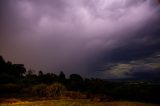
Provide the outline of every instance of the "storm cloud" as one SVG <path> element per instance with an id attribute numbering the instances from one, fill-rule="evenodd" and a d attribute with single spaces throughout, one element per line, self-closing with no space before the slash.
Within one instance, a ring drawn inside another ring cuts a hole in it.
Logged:
<path id="1" fill-rule="evenodd" d="M 109 78 L 116 77 L 113 73 L 119 73 L 119 76 L 123 77 L 129 75 L 124 73 L 122 76 L 123 70 L 120 72 L 115 70 L 117 70 L 125 64 L 127 64 L 127 73 L 131 70 L 128 65 L 133 61 L 144 60 L 150 57 L 154 54 L 160 52 L 160 9 L 157 0 L 86 0 L 0 0 L 0 55 L 4 56 L 7 60 L 11 60 L 15 63 L 24 63 L 27 68 L 32 68 L 36 70 L 42 70 L 46 72 L 51 72 L 56 73 L 62 70 L 68 74 L 73 73 L 77 73 L 87 77 L 99 77 L 104 78 L 111 77 Z M 115 69 L 112 72 L 111 69 Z"/>

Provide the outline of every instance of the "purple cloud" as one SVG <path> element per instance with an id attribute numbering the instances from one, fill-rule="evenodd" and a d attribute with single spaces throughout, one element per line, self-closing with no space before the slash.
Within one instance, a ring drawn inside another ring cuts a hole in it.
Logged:
<path id="1" fill-rule="evenodd" d="M 63 69 L 67 74 L 72 73 L 79 73 L 87 77 L 89 72 L 91 76 L 95 76 L 95 71 L 104 64 L 108 64 L 110 60 L 116 60 L 118 61 L 123 59 L 117 59 L 118 57 L 122 57 L 124 55 L 118 55 L 116 59 L 115 58 L 117 54 L 123 54 L 122 53 L 127 54 L 129 49 L 133 45 L 140 47 L 148 47 L 147 45 L 141 46 L 138 45 L 145 44 L 151 45 L 151 49 L 153 46 L 153 44 L 149 43 L 149 35 L 143 34 L 144 31 L 149 31 L 145 29 L 152 30 L 148 32 L 154 35 L 152 42 L 156 41 L 155 40 L 157 34 L 158 37 L 157 29 L 156 30 L 154 28 L 160 28 L 158 23 L 160 15 L 159 14 L 159 7 L 155 0 L 97 0 L 92 0 L 88 1 L 84 0 L 68 0 L 70 1 L 62 0 L 37 0 L 39 1 L 31 0 L 5 0 L 7 1 L 2 0 L 0 4 L 1 9 L 0 13 L 2 17 L 0 20 L 1 23 L 0 28 L 0 49 L 1 47 L 0 53 L 7 59 L 17 63 L 24 63 L 27 68 L 32 68 L 38 70 L 43 70 L 47 72 L 58 72 Z M 159 36 L 156 42 L 155 45 L 159 45 Z M 149 29 L 149 28 L 154 26 L 153 29 Z M 140 50 L 139 54 L 143 54 Z M 133 48 L 132 51 L 137 50 Z M 132 54 L 127 57 L 133 56 Z M 143 49 L 146 51 L 149 49 Z M 118 51 L 122 51 L 121 53 Z M 148 56 L 149 54 L 145 55 Z"/>

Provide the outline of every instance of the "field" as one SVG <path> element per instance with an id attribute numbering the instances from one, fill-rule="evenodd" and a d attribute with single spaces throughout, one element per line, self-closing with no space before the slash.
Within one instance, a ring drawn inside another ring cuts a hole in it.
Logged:
<path id="1" fill-rule="evenodd" d="M 12 101 L 4 102 L 0 103 L 0 106 L 160 106 L 160 105 L 156 104 L 150 104 L 146 103 L 134 102 L 123 101 L 111 102 L 95 102 L 88 100 L 49 100 L 33 101 L 20 101 L 14 100 Z"/>

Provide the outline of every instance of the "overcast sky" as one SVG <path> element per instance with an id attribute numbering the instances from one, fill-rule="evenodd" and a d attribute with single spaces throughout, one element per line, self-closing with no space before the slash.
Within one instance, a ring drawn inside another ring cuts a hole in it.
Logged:
<path id="1" fill-rule="evenodd" d="M 42 70 L 45 72 L 49 72 L 58 73 L 61 69 L 67 74 L 76 73 L 86 77 L 113 78 L 124 78 L 128 77 L 139 78 L 152 78 L 160 76 L 160 7 L 157 0 L 0 0 L 0 53 L 5 59 L 13 62 L 14 63 L 23 63 L 27 69 Z"/>

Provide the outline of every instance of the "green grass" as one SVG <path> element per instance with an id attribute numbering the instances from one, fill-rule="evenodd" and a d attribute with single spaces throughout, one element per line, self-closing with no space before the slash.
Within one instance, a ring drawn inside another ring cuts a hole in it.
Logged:
<path id="1" fill-rule="evenodd" d="M 1 103 L 0 102 L 0 106 L 160 106 L 160 105 L 152 104 L 145 103 L 133 102 L 120 101 L 114 102 L 93 102 L 89 100 L 43 100 L 41 101 L 35 101 L 31 102 L 25 101 L 19 101 L 12 103 L 7 102 Z"/>

